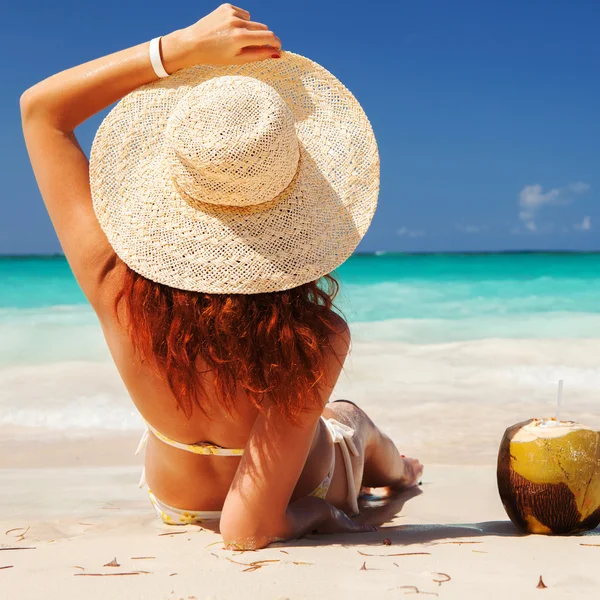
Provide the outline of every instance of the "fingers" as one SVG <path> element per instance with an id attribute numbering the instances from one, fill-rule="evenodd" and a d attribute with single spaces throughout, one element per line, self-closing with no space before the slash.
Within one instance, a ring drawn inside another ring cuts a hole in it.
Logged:
<path id="1" fill-rule="evenodd" d="M 274 58 L 280 58 L 280 53 L 276 48 L 261 46 L 262 47 L 254 46 L 250 46 L 242 49 L 237 58 L 237 63 L 245 63 L 257 61 Z"/>
<path id="2" fill-rule="evenodd" d="M 336 519 L 340 528 L 340 532 L 355 533 L 364 533 L 377 531 L 375 526 L 360 522 L 360 516 L 356 518 L 350 518 L 341 510 L 336 508 Z"/>
<path id="3" fill-rule="evenodd" d="M 355 522 L 350 519 L 346 519 L 349 521 L 345 525 L 340 532 L 353 533 L 366 533 L 378 531 L 376 527 L 372 525 L 364 524 Z"/>
<path id="4" fill-rule="evenodd" d="M 235 24 L 239 27 L 241 27 L 250 31 L 255 31 L 259 30 L 264 31 L 268 31 L 268 26 L 264 24 L 257 22 L 243 20 L 239 20 L 239 24 Z"/>
<path id="5" fill-rule="evenodd" d="M 243 41 L 244 46 L 270 46 L 272 49 L 281 50 L 281 41 L 272 31 L 264 30 L 254 30 L 240 29 L 238 34 L 241 41 Z"/>
<path id="6" fill-rule="evenodd" d="M 364 523 L 360 514 L 358 516 L 351 518 L 346 517 L 347 521 L 351 524 L 351 528 L 349 531 L 357 533 L 372 532 L 377 531 L 376 526 Z"/>
<path id="7" fill-rule="evenodd" d="M 250 18 L 250 13 L 244 9 L 241 8 L 230 4 L 225 4 L 224 7 L 233 11 L 234 15 L 238 17 L 247 20 L 251 19 Z"/>

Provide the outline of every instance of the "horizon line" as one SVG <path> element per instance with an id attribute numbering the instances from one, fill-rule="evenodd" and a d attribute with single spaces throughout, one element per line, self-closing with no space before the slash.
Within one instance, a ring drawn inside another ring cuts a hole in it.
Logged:
<path id="1" fill-rule="evenodd" d="M 432 251 L 410 251 L 380 250 L 368 252 L 354 252 L 349 258 L 353 256 L 373 256 L 396 255 L 419 256 L 463 255 L 472 256 L 522 254 L 546 254 L 557 255 L 580 254 L 600 254 L 600 249 L 596 250 L 571 250 L 567 249 L 557 250 L 523 250 L 478 250 L 474 251 L 466 250 Z M 0 259 L 31 259 L 35 258 L 46 259 L 66 258 L 62 252 L 38 254 L 33 253 L 13 254 L 8 254 L 0 253 Z"/>

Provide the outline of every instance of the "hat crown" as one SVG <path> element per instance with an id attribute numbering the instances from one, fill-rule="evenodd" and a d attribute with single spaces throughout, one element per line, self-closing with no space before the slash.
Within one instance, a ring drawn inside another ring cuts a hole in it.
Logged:
<path id="1" fill-rule="evenodd" d="M 272 201 L 283 192 L 294 178 L 299 163 L 299 147 L 294 117 L 286 102 L 273 87 L 255 78 L 244 76 L 222 76 L 210 79 L 194 87 L 177 105 L 169 118 L 165 131 L 165 147 L 169 173 L 176 188 L 190 202 L 243 207 L 248 207 Z"/>

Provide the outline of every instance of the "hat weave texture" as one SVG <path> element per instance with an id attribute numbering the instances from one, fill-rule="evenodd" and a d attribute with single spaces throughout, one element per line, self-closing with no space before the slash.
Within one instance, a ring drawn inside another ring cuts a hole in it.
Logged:
<path id="1" fill-rule="evenodd" d="M 369 226 L 376 207 L 379 184 L 379 160 L 375 138 L 367 118 L 354 96 L 323 67 L 299 55 L 283 52 L 281 58 L 236 66 L 195 66 L 138 89 L 122 99 L 101 124 L 94 141 L 90 161 L 90 179 L 94 208 L 101 226 L 118 256 L 133 270 L 155 282 L 190 291 L 248 294 L 286 290 L 314 280 L 334 270 L 350 256 Z"/>

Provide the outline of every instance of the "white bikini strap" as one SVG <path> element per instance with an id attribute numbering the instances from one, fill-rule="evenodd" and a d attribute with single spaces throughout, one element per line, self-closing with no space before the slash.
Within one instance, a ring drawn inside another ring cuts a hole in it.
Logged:
<path id="1" fill-rule="evenodd" d="M 145 469 L 145 465 L 142 469 L 140 480 L 138 484 L 138 488 L 143 488 L 147 483 Z"/>
<path id="2" fill-rule="evenodd" d="M 150 429 L 146 428 L 135 452 L 135 455 L 139 455 L 146 448 L 148 440 L 149 434 L 149 430 Z"/>
<path id="3" fill-rule="evenodd" d="M 138 445 L 135 455 L 139 455 L 143 451 L 144 451 L 147 445 L 149 434 L 149 430 L 150 429 L 146 428 Z M 138 486 L 139 488 L 143 488 L 146 484 L 145 466 L 143 465 L 140 480 Z"/>
<path id="4" fill-rule="evenodd" d="M 350 451 L 354 456 L 358 456 L 359 452 L 354 443 L 353 438 L 355 431 L 346 425 L 334 419 L 323 419 L 326 425 L 334 444 L 339 444 L 341 449 L 345 467 L 347 479 L 348 495 L 348 501 L 353 511 L 354 515 L 359 514 L 358 504 L 357 500 L 358 496 L 355 485 L 352 465 L 350 455 Z"/>
<path id="5" fill-rule="evenodd" d="M 142 439 L 138 448 L 139 453 L 144 449 L 147 443 L 149 432 L 152 432 L 159 440 L 168 445 L 194 454 L 211 456 L 240 456 L 244 454 L 244 449 L 229 449 L 209 444 L 200 443 L 196 444 L 186 444 L 172 440 L 161 433 L 146 422 L 147 430 Z"/>

